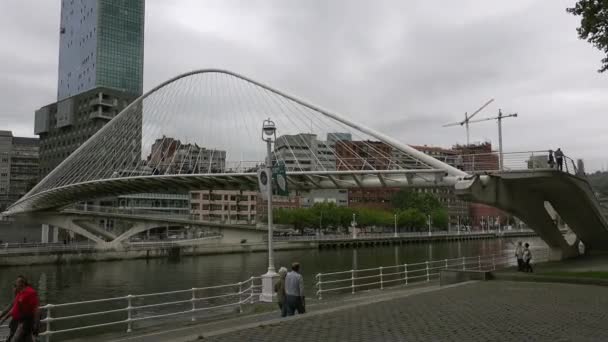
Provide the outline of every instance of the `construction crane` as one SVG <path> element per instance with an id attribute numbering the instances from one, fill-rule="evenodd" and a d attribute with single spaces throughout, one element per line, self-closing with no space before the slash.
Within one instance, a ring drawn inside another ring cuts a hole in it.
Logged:
<path id="1" fill-rule="evenodd" d="M 465 119 L 462 121 L 454 123 L 447 124 L 442 126 L 443 127 L 459 126 L 463 126 L 463 124 L 466 128 L 467 142 L 467 147 L 470 143 L 470 141 L 469 124 L 471 119 L 485 108 L 495 100 L 492 98 L 483 105 L 469 116 L 467 112 L 465 112 Z"/>
<path id="2" fill-rule="evenodd" d="M 502 171 L 504 167 L 503 156 L 502 132 L 502 120 L 506 118 L 512 117 L 516 117 L 519 115 L 516 113 L 505 115 L 503 115 L 501 109 L 499 109 L 499 113 L 498 116 L 490 118 L 479 119 L 477 120 L 469 121 L 469 123 L 474 123 L 493 120 L 497 120 L 498 124 L 499 151 L 499 169 Z"/>

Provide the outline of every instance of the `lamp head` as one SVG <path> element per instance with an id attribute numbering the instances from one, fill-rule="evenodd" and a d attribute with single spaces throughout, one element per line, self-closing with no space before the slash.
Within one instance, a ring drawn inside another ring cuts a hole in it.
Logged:
<path id="1" fill-rule="evenodd" d="M 264 140 L 268 140 L 263 137 L 265 136 L 269 139 L 270 139 L 274 136 L 276 136 L 276 127 L 274 122 L 269 119 L 266 120 L 264 120 L 262 130 L 262 134 L 263 132 L 262 139 Z"/>

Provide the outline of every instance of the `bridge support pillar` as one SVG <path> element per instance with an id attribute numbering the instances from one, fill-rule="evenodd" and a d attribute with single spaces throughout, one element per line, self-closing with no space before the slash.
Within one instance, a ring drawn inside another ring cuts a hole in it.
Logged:
<path id="1" fill-rule="evenodd" d="M 551 251 L 550 260 L 558 260 L 578 256 L 578 242 L 571 246 L 565 239 L 555 222 L 546 210 L 545 203 L 545 198 L 542 193 L 531 190 L 524 186 L 520 186 L 516 183 L 512 183 L 507 179 L 503 179 L 499 176 L 490 176 L 484 175 L 456 184 L 456 192 L 459 196 L 471 201 L 493 206 L 514 215 L 523 221 L 537 233 L 549 247 Z"/>
<path id="2" fill-rule="evenodd" d="M 60 228 L 56 226 L 51 227 L 53 228 L 52 242 L 55 243 L 59 242 L 59 230 Z"/>
<path id="3" fill-rule="evenodd" d="M 49 225 L 47 224 L 42 224 L 41 227 L 41 243 L 48 243 L 49 241 Z"/>

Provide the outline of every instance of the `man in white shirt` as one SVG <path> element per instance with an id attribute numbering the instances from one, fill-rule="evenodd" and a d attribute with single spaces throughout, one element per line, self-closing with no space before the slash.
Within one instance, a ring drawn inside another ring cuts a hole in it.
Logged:
<path id="1" fill-rule="evenodd" d="M 519 241 L 515 251 L 515 255 L 517 259 L 518 269 L 518 271 L 523 271 L 524 262 L 523 261 L 523 254 L 524 250 L 521 241 Z"/>
<path id="2" fill-rule="evenodd" d="M 287 275 L 285 279 L 285 292 L 286 296 L 285 301 L 288 316 L 293 316 L 296 310 L 300 314 L 305 313 L 305 307 L 304 284 L 303 277 L 299 272 L 300 264 L 295 261 L 292 265 L 292 270 Z"/>

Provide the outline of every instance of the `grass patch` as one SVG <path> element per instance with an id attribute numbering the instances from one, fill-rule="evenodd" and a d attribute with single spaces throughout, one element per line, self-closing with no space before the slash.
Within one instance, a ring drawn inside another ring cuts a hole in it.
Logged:
<path id="1" fill-rule="evenodd" d="M 556 276 L 565 277 L 584 278 L 603 279 L 607 279 L 608 281 L 608 272 L 604 271 L 589 271 L 585 272 L 545 272 L 541 275 Z"/>

